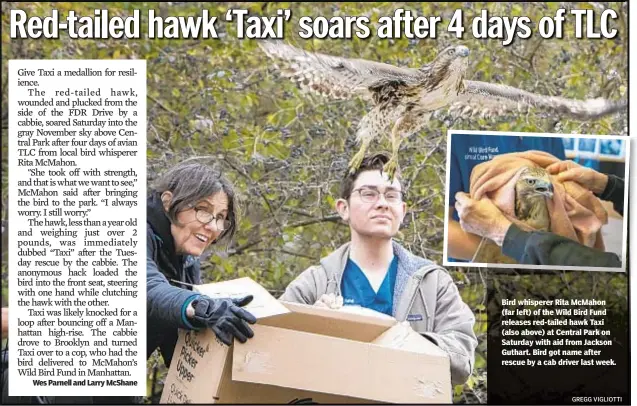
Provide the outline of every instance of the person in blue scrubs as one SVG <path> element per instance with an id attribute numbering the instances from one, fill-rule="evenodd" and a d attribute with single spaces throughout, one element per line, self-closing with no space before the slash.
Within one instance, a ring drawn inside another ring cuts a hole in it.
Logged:
<path id="1" fill-rule="evenodd" d="M 398 171 L 395 179 L 390 179 L 382 168 L 390 158 L 382 153 L 365 158 L 356 172 L 346 174 L 341 185 L 340 197 L 335 204 L 340 218 L 350 226 L 350 240 L 320 260 L 320 265 L 309 267 L 288 285 L 280 300 L 334 308 L 351 306 L 374 310 L 381 317 L 390 316 L 401 322 L 407 321 L 412 329 L 449 354 L 451 380 L 453 384 L 463 384 L 472 372 L 477 341 L 474 331 L 475 318 L 470 308 L 464 303 L 452 278 L 446 270 L 432 261 L 412 253 L 394 240 L 406 213 L 403 187 Z"/>
<path id="2" fill-rule="evenodd" d="M 562 160 L 566 159 L 564 146 L 562 138 L 556 137 L 542 137 L 528 136 L 471 134 L 455 133 L 451 136 L 451 145 L 449 169 L 448 236 L 448 262 L 464 262 L 472 258 L 482 238 L 466 232 L 460 227 L 458 216 L 454 207 L 456 201 L 455 196 L 457 192 L 469 193 L 471 173 L 474 167 L 481 163 L 492 159 L 498 155 L 509 153 L 536 150 L 547 152 Z"/>

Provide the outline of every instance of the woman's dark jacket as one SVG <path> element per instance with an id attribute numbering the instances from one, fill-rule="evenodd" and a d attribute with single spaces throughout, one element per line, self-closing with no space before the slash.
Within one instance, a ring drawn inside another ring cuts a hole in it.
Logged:
<path id="1" fill-rule="evenodd" d="M 201 284 L 199 258 L 188 255 L 178 255 L 175 251 L 174 241 L 170 229 L 171 224 L 163 209 L 159 194 L 154 193 L 149 196 L 147 204 L 147 359 L 158 346 L 165 362 L 168 367 L 171 361 L 178 336 L 178 329 L 195 329 L 187 320 L 185 312 L 187 306 L 200 294 L 193 292 L 189 287 L 170 281 L 174 280 L 194 285 Z"/>

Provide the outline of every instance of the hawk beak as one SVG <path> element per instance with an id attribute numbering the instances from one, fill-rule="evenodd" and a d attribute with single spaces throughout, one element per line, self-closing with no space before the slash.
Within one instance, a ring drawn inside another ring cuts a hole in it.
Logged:
<path id="1" fill-rule="evenodd" d="M 549 181 L 542 180 L 538 180 L 535 185 L 534 189 L 536 193 L 544 196 L 550 199 L 552 199 L 554 194 L 554 189 L 552 183 Z"/>
<path id="2" fill-rule="evenodd" d="M 470 51 L 469 50 L 466 46 L 458 46 L 456 49 L 456 54 L 462 57 L 466 57 L 469 56 Z"/>

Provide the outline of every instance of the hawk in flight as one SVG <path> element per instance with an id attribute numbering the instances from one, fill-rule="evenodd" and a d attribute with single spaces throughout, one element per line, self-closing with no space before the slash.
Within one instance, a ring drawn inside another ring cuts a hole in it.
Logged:
<path id="1" fill-rule="evenodd" d="M 515 200 L 514 205 L 516 218 L 537 231 L 550 231 L 551 222 L 547 202 L 548 199 L 552 199 L 554 191 L 550 176 L 543 168 L 535 167 L 526 167 L 522 171 L 515 185 Z M 490 240 L 483 238 L 472 260 L 475 263 L 502 263 L 515 264 L 517 262 L 501 253 L 501 249 L 497 244 Z"/>
<path id="2" fill-rule="evenodd" d="M 374 106 L 359 122 L 356 140 L 362 145 L 349 164 L 350 171 L 357 170 L 371 141 L 384 133 L 391 124 L 392 157 L 384 169 L 392 176 L 397 166 L 397 156 L 401 140 L 424 127 L 435 109 L 447 108 L 466 117 L 478 115 L 485 117 L 501 115 L 510 111 L 525 112 L 535 109 L 571 116 L 581 120 L 595 119 L 626 108 L 626 101 L 616 102 L 602 99 L 574 100 L 559 97 L 538 95 L 509 86 L 465 79 L 468 64 L 469 48 L 460 45 L 446 48 L 429 63 L 419 68 L 398 67 L 383 63 L 359 59 L 351 59 L 309 52 L 281 42 L 259 42 L 260 48 L 272 59 L 280 61 L 282 73 L 296 82 L 303 88 L 336 99 L 348 99 L 362 97 Z"/>

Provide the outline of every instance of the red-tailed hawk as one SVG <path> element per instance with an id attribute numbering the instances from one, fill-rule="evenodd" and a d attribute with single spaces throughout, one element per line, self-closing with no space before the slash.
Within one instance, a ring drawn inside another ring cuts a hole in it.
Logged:
<path id="1" fill-rule="evenodd" d="M 440 52 L 433 61 L 419 68 L 396 67 L 388 64 L 359 59 L 351 59 L 310 52 L 279 42 L 265 41 L 258 44 L 269 57 L 282 62 L 281 72 L 296 82 L 303 88 L 336 99 L 351 99 L 359 96 L 371 102 L 373 108 L 360 120 L 357 131 L 357 141 L 362 146 L 349 163 L 350 171 L 358 168 L 371 141 L 380 135 L 386 134 L 386 129 L 391 125 L 392 156 L 385 168 L 392 176 L 397 165 L 397 155 L 402 138 L 418 131 L 427 123 L 433 111 L 446 107 L 464 117 L 476 115 L 487 117 L 498 115 L 513 111 L 524 113 L 534 109 L 565 115 L 584 120 L 595 119 L 626 108 L 626 101 L 615 102 L 602 99 L 572 100 L 559 97 L 539 95 L 508 86 L 464 79 L 468 64 L 469 49 L 462 45 L 449 47 Z"/>
<path id="2" fill-rule="evenodd" d="M 527 167 L 520 172 L 520 176 L 515 184 L 515 200 L 514 205 L 516 218 L 531 227 L 537 231 L 550 231 L 551 223 L 547 200 L 553 198 L 554 189 L 549 175 L 544 168 L 534 167 Z M 502 254 L 501 248 L 493 241 L 483 238 L 471 262 L 478 263 L 501 263 L 514 264 L 518 262 Z"/>

